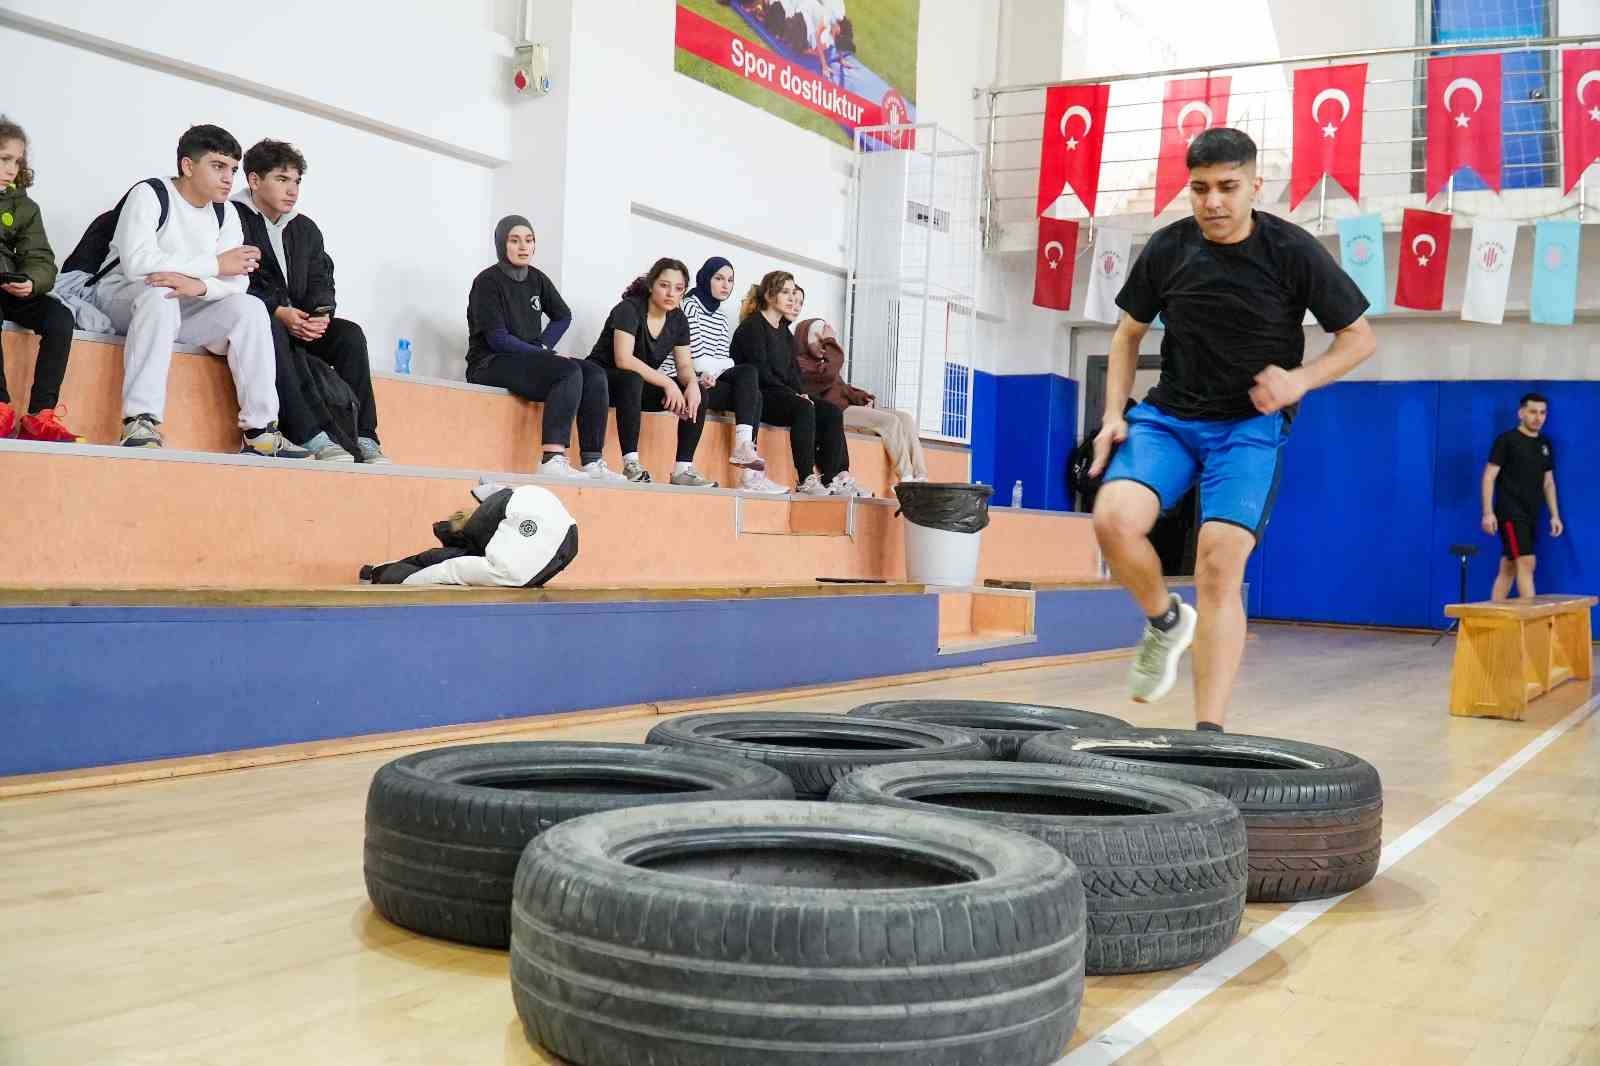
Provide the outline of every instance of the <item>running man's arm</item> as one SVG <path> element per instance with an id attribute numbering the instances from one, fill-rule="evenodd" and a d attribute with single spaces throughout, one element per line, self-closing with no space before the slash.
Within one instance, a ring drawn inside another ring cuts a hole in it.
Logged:
<path id="1" fill-rule="evenodd" d="M 1336 333 L 1334 341 L 1321 356 L 1291 371 L 1272 365 L 1256 376 L 1250 395 L 1259 413 L 1269 414 L 1297 403 L 1309 392 L 1338 380 L 1370 357 L 1376 350 L 1376 337 L 1364 315 Z"/>
<path id="2" fill-rule="evenodd" d="M 1501 467 L 1490 461 L 1485 467 L 1481 482 L 1481 497 L 1482 503 L 1481 526 L 1485 532 L 1492 535 L 1497 532 L 1497 523 L 1493 509 L 1493 499 L 1494 487 Z"/>
<path id="3" fill-rule="evenodd" d="M 1122 443 L 1128 434 L 1124 411 L 1133 389 L 1141 342 L 1150 329 L 1150 323 L 1140 322 L 1125 311 L 1121 317 L 1110 346 L 1104 412 L 1100 430 L 1095 438 L 1093 458 L 1089 472 L 1091 478 L 1100 476 L 1108 463 L 1113 445 Z"/>

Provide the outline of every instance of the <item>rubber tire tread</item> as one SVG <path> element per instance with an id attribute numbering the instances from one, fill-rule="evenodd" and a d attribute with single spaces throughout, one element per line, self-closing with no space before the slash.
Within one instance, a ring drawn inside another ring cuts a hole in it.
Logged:
<path id="1" fill-rule="evenodd" d="M 1175 968 L 1208 960 L 1235 939 L 1245 910 L 1247 839 L 1243 820 L 1234 804 L 1214 792 L 1148 775 L 1128 775 L 1039 764 L 967 763 L 874 767 L 854 773 L 834 788 L 829 801 L 883 805 L 901 809 L 942 812 L 1021 832 L 1050 845 L 1074 861 L 1084 886 L 1087 914 L 1086 971 L 1092 975 L 1145 972 Z M 948 808 L 916 799 L 916 793 L 996 790 L 1049 793 L 1065 786 L 1075 794 L 1111 799 L 1125 798 L 1168 808 L 1160 813 L 1116 815 L 1053 815 Z"/>
<path id="2" fill-rule="evenodd" d="M 1113 716 L 1066 707 L 997 701 L 959 700 L 913 700 L 873 701 L 853 708 L 847 716 L 896 721 L 922 721 L 964 729 L 980 737 L 990 748 L 994 758 L 1015 761 L 1023 744 L 1044 732 L 1037 728 L 1005 728 L 1006 719 L 1048 726 L 1052 729 L 1090 731 L 1102 736 L 1108 731 L 1133 730 L 1132 724 Z"/>
<path id="3" fill-rule="evenodd" d="M 966 1066 L 979 1063 L 1044 1066 L 1064 1053 L 1082 1007 L 1084 927 L 1082 887 L 1070 862 L 1036 841 L 960 819 L 839 804 L 758 802 L 734 805 L 700 804 L 596 815 L 557 828 L 533 841 L 518 868 L 510 955 L 513 999 L 529 1040 L 577 1066 Z M 611 858 L 629 843 L 709 827 L 766 835 L 779 825 L 795 831 L 855 832 L 890 839 L 901 853 L 959 849 L 989 857 L 997 875 L 953 884 L 880 890 L 764 886 L 660 872 Z"/>
<path id="4" fill-rule="evenodd" d="M 532 742 L 511 742 L 447 747 L 410 754 L 382 766 L 373 777 L 367 799 L 362 867 L 369 898 L 377 912 L 396 925 L 430 936 L 472 945 L 504 949 L 509 942 L 511 893 L 518 860 L 529 841 L 554 825 L 602 810 L 708 800 L 792 799 L 793 787 L 782 774 L 746 761 L 697 755 L 647 745 Z M 460 776 L 575 764 L 590 773 L 604 773 L 607 766 L 625 766 L 654 773 L 688 776 L 712 786 L 710 790 L 617 795 L 506 790 L 456 783 Z"/>
<path id="5" fill-rule="evenodd" d="M 930 760 L 986 760 L 992 757 L 988 745 L 972 732 L 928 723 L 874 721 L 829 714 L 723 712 L 670 718 L 650 729 L 645 742 L 684 750 L 724 756 L 732 755 L 765 763 L 784 773 L 792 781 L 797 798 L 823 800 L 840 780 L 856 770 L 871 765 Z M 918 745 L 910 748 L 844 750 L 779 747 L 741 741 L 728 734 L 752 729 L 768 730 L 790 734 L 812 732 L 821 737 L 853 734 L 867 738 L 893 739 Z"/>
<path id="6" fill-rule="evenodd" d="M 1381 852 L 1383 802 L 1380 774 L 1369 762 L 1339 749 L 1268 737 L 1188 731 L 1137 730 L 1128 735 L 1048 734 L 1025 744 L 1019 759 L 1124 773 L 1146 773 L 1208 788 L 1225 796 L 1241 810 L 1249 837 L 1249 902 L 1297 902 L 1343 894 L 1367 884 L 1376 874 Z M 1276 751 L 1319 763 L 1315 768 L 1256 769 L 1136 760 L 1094 753 L 1092 747 L 1125 744 L 1132 740 L 1218 753 Z"/>

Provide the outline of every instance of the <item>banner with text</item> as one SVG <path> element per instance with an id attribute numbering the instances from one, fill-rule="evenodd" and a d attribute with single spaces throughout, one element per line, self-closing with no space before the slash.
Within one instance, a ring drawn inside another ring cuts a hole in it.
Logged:
<path id="1" fill-rule="evenodd" d="M 856 128 L 915 122 L 914 93 L 920 0 L 848 0 L 830 0 L 792 5 L 792 12 L 776 2 L 759 5 L 740 0 L 680 0 L 676 9 L 675 70 L 840 143 L 853 146 Z M 911 147 L 909 136 L 877 139 L 880 146 Z M 859 27 L 850 14 L 862 15 Z"/>

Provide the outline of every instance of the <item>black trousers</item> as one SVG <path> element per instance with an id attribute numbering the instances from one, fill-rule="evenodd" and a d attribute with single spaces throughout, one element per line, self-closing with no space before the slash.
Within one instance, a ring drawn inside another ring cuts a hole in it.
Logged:
<path id="1" fill-rule="evenodd" d="M 789 391 L 780 389 L 763 389 L 762 393 L 762 420 L 766 423 L 790 428 L 792 454 L 798 477 L 802 481 L 814 470 L 820 474 L 825 484 L 830 484 L 837 474 L 848 469 L 848 452 L 844 431 L 842 410 L 827 403 L 810 401 Z"/>
<path id="2" fill-rule="evenodd" d="M 48 295 L 37 295 L 22 300 L 0 291 L 0 319 L 11 320 L 37 333 L 40 341 L 27 414 L 36 413 L 57 406 L 72 343 L 75 324 L 72 312 L 64 305 Z M 10 396 L 5 383 L 3 359 L 0 359 L 0 402 L 10 403 Z"/>
<path id="3" fill-rule="evenodd" d="M 585 463 L 603 453 L 609 402 L 604 368 L 586 359 L 573 359 L 550 353 L 512 355 L 496 354 L 468 369 L 467 378 L 471 383 L 504 388 L 521 398 L 544 403 L 542 441 L 546 445 L 570 446 L 572 421 L 577 418 L 580 447 Z"/>
<path id="4" fill-rule="evenodd" d="M 360 326 L 348 320 L 333 318 L 322 338 L 311 342 L 297 342 L 305 350 L 333 368 L 337 376 L 349 386 L 359 402 L 358 435 L 377 441 L 377 414 L 372 384 L 367 340 Z"/>
<path id="5" fill-rule="evenodd" d="M 666 411 L 666 391 L 645 381 L 643 377 L 633 371 L 603 366 L 608 382 L 609 404 L 616 409 L 619 441 L 623 455 L 638 451 L 643 411 Z M 679 462 L 692 462 L 703 432 L 708 407 L 703 398 L 695 420 L 679 418 L 676 457 Z"/>
<path id="6" fill-rule="evenodd" d="M 737 425 L 757 427 L 761 419 L 762 401 L 758 370 L 754 365 L 744 364 L 725 369 L 710 389 L 703 390 L 703 405 L 715 411 L 733 413 Z"/>

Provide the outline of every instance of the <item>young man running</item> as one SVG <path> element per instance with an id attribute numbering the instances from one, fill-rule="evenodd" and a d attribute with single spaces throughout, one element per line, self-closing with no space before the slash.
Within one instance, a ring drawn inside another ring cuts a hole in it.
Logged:
<path id="1" fill-rule="evenodd" d="M 1090 475 L 1106 474 L 1093 511 L 1097 539 L 1116 576 L 1149 619 L 1130 674 L 1131 697 L 1151 703 L 1171 691 L 1182 653 L 1194 643 L 1195 715 L 1199 729 L 1221 730 L 1245 641 L 1242 572 L 1270 516 L 1280 472 L 1280 454 L 1296 405 L 1307 392 L 1338 379 L 1373 354 L 1376 345 L 1360 290 L 1310 234 L 1292 222 L 1252 209 L 1261 188 L 1254 141 L 1238 130 L 1217 127 L 1201 133 L 1187 150 L 1192 216 L 1157 231 L 1140 253 L 1116 302 L 1124 311 L 1111 345 L 1104 417 Z M 1195 575 L 1198 612 L 1168 592 L 1149 533 L 1161 512 L 1174 507 L 1197 481 L 1200 495 Z M 1132 388 L 1140 343 L 1158 313 L 1165 318 L 1160 381 L 1142 403 L 1123 415 Z M 1318 359 L 1305 364 L 1303 318 L 1308 308 L 1335 341 Z"/>
<path id="2" fill-rule="evenodd" d="M 1514 580 L 1522 597 L 1535 596 L 1535 530 L 1542 500 L 1549 507 L 1551 536 L 1560 537 L 1564 531 L 1557 498 L 1552 444 L 1541 432 L 1549 413 L 1546 398 L 1535 392 L 1523 395 L 1518 409 L 1519 426 L 1500 435 L 1494 442 L 1482 479 L 1482 529 L 1490 535 L 1499 532 L 1504 552 L 1492 591 L 1493 601 L 1507 600 Z"/>

